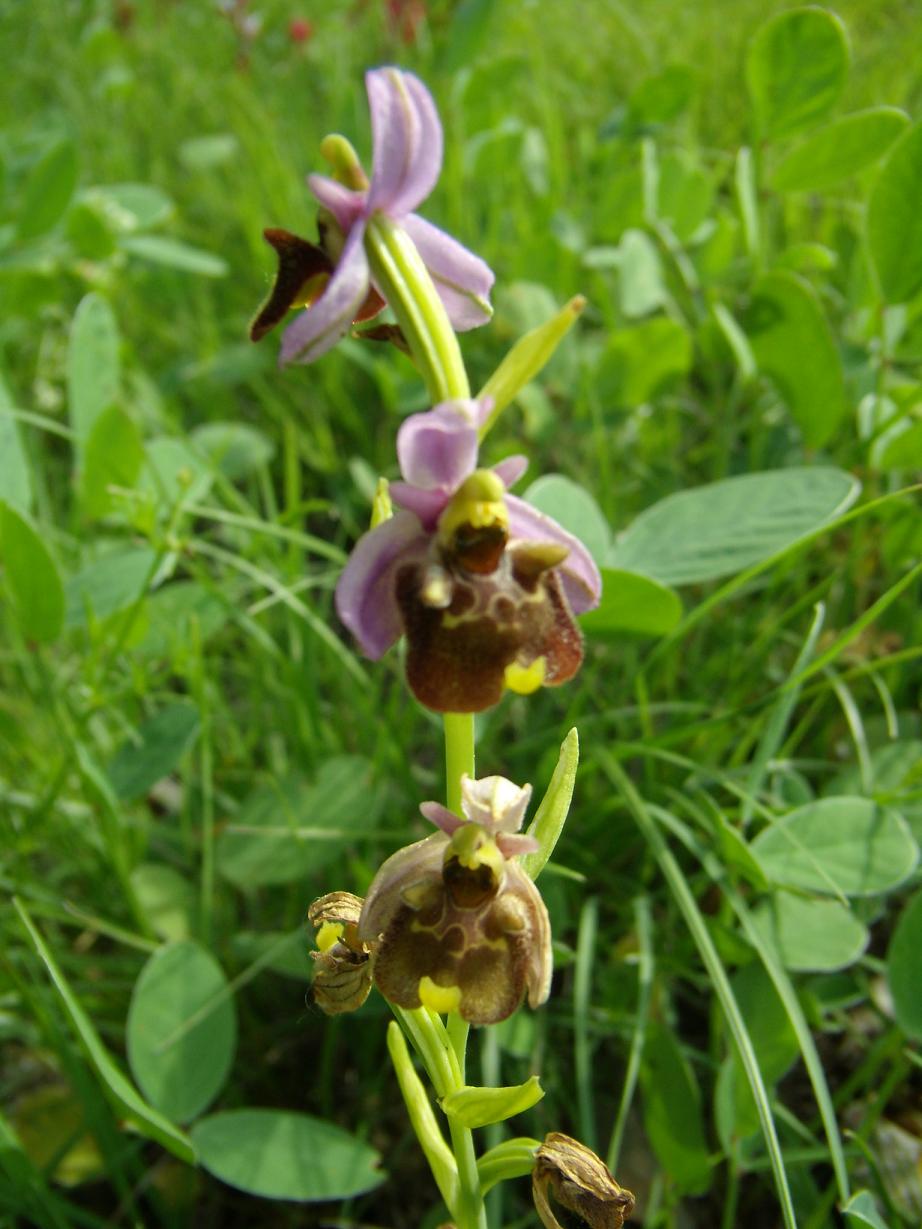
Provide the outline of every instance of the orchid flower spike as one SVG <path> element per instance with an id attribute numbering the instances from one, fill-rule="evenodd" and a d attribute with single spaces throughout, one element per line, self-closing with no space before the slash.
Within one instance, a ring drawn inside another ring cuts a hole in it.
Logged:
<path id="1" fill-rule="evenodd" d="M 368 223 L 380 214 L 405 230 L 427 268 L 455 331 L 465 331 L 489 321 L 492 311 L 488 298 L 495 276 L 486 264 L 454 239 L 413 212 L 433 190 L 442 166 L 443 134 L 432 95 L 415 75 L 387 66 L 365 74 L 373 137 L 372 174 L 369 182 L 349 145 L 340 137 L 328 137 L 322 148 L 335 164 L 337 179 L 315 174 L 308 177 L 308 185 L 320 204 L 319 247 L 279 229 L 264 233 L 279 255 L 279 272 L 271 294 L 251 326 L 251 337 L 256 341 L 284 317 L 290 307 L 307 307 L 284 332 L 280 362 L 313 362 L 334 345 L 357 322 L 371 318 L 384 307 L 385 299 L 373 284 L 366 247 Z"/>
<path id="2" fill-rule="evenodd" d="M 408 1009 L 425 1005 L 438 1012 L 457 1011 L 468 1023 L 496 1023 L 514 1013 L 526 992 L 531 1007 L 538 1006 L 548 998 L 552 968 L 550 925 L 546 908 L 533 881 L 514 860 L 519 854 L 535 850 L 537 842 L 519 832 L 532 787 L 519 787 L 499 776 L 475 781 L 466 776 L 462 780 L 462 818 L 433 802 L 421 804 L 421 812 L 441 830 L 391 856 L 381 867 L 369 888 L 358 924 L 358 937 L 373 953 L 374 981 L 387 1000 Z"/>
<path id="3" fill-rule="evenodd" d="M 582 662 L 582 639 L 573 617 L 594 607 L 600 598 L 601 578 L 589 552 L 572 534 L 506 490 L 525 471 L 525 458 L 512 456 L 491 469 L 477 468 L 478 431 L 491 409 L 489 400 L 447 402 L 405 420 L 398 434 L 397 452 L 404 481 L 391 484 L 390 494 L 401 511 L 360 538 L 336 587 L 336 610 L 367 656 L 376 660 L 405 632 L 408 641 L 407 680 L 418 701 L 435 711 L 476 712 L 497 704 L 506 688 L 526 693 L 540 686 L 562 684 L 574 675 Z"/>

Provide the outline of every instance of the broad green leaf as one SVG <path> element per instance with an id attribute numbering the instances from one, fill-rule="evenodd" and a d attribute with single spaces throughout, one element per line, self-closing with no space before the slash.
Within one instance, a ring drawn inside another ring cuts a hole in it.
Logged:
<path id="1" fill-rule="evenodd" d="M 131 235 L 122 240 L 122 247 L 133 255 L 153 263 L 186 272 L 217 278 L 225 277 L 229 270 L 227 262 L 220 256 L 174 239 L 155 235 Z"/>
<path id="2" fill-rule="evenodd" d="M 354 839 L 359 823 L 363 828 L 373 821 L 378 805 L 371 788 L 369 763 L 358 757 L 347 756 L 330 759 L 323 765 L 313 785 L 296 776 L 256 789 L 246 800 L 237 815 L 223 828 L 216 843 L 216 865 L 223 876 L 243 890 L 302 879 L 339 855 L 343 843 Z"/>
<path id="3" fill-rule="evenodd" d="M 677 585 L 707 581 L 738 572 L 780 552 L 845 511 L 856 499 L 861 486 L 849 473 L 829 468 L 796 468 L 739 476 L 669 496 L 641 514 L 617 540 L 609 556 L 609 566 L 647 574 L 665 584 Z"/>
<path id="4" fill-rule="evenodd" d="M 20 435 L 19 426 L 13 414 L 14 406 L 12 398 L 0 372 L 0 499 L 26 515 L 31 511 L 33 499 L 32 482 L 28 459 Z"/>
<path id="5" fill-rule="evenodd" d="M 537 851 L 521 856 L 520 863 L 522 869 L 533 879 L 537 879 L 552 854 L 561 834 L 568 815 L 576 780 L 579 758 L 579 741 L 576 727 L 569 731 L 561 746 L 558 761 L 547 791 L 526 833 L 538 841 L 540 847 Z"/>
<path id="6" fill-rule="evenodd" d="M 762 831 L 752 843 L 751 848 L 769 880 L 779 885 L 832 895 L 863 896 L 887 892 L 901 883 L 911 874 L 918 860 L 919 851 L 902 816 L 892 809 L 882 808 L 868 798 L 841 796 L 812 802 L 787 814 Z"/>
<path id="7" fill-rule="evenodd" d="M 187 1122 L 199 1115 L 219 1093 L 229 1073 L 236 1045 L 237 1024 L 234 1001 L 221 968 L 208 951 L 191 940 L 165 946 L 151 956 L 134 985 L 126 1026 L 127 1053 L 133 1076 L 150 1102 L 172 1121 Z"/>
<path id="8" fill-rule="evenodd" d="M 862 955 L 869 940 L 868 930 L 846 905 L 837 900 L 806 898 L 786 892 L 778 892 L 754 911 L 753 919 L 778 952 L 783 964 L 790 970 L 826 972 L 848 967 Z"/>
<path id="9" fill-rule="evenodd" d="M 65 599 L 59 570 L 42 537 L 29 520 L 8 504 L 0 501 L 0 558 L 3 580 L 24 637 L 40 642 L 50 642 L 60 634 L 64 620 Z"/>
<path id="10" fill-rule="evenodd" d="M 193 632 L 203 643 L 223 627 L 230 616 L 230 605 L 197 581 L 175 581 L 154 592 L 148 599 L 146 610 L 147 624 L 143 638 L 135 647 L 136 651 L 153 656 L 165 656 L 188 645 Z"/>
<path id="11" fill-rule="evenodd" d="M 580 626 L 588 636 L 618 637 L 626 633 L 657 636 L 665 635 L 677 626 L 682 617 L 682 602 L 674 590 L 647 576 L 635 572 L 603 567 L 601 573 L 603 586 L 600 606 L 580 617 Z"/>
<path id="12" fill-rule="evenodd" d="M 51 230 L 64 214 L 76 188 L 78 173 L 77 151 L 73 141 L 65 140 L 50 149 L 35 166 L 30 173 L 23 190 L 17 223 L 17 233 L 21 240 L 31 240 L 39 237 Z"/>
<path id="13" fill-rule="evenodd" d="M 806 446 L 816 448 L 827 442 L 847 415 L 849 408 L 841 362 L 833 333 L 816 292 L 804 279 L 789 271 L 776 271 L 763 276 L 756 284 L 752 298 L 742 321 L 760 371 L 771 377 L 801 430 Z M 808 352 L 811 361 L 803 361 Z"/>
<path id="14" fill-rule="evenodd" d="M 641 230 L 629 229 L 622 236 L 620 246 L 621 257 L 619 268 L 619 300 L 622 313 L 629 318 L 643 317 L 658 309 L 666 302 L 667 296 L 660 257 L 654 242 Z"/>
<path id="15" fill-rule="evenodd" d="M 695 91 L 695 75 L 687 65 L 673 64 L 644 80 L 632 94 L 628 106 L 628 122 L 632 127 L 665 124 L 676 118 L 686 109 Z"/>
<path id="16" fill-rule="evenodd" d="M 120 376 L 118 328 L 114 314 L 108 302 L 97 293 L 92 292 L 83 298 L 78 306 L 71 329 L 67 362 L 68 399 L 70 421 L 79 447 L 86 444 L 99 417 L 118 397 Z"/>
<path id="17" fill-rule="evenodd" d="M 68 211 L 66 223 L 66 234 L 75 254 L 83 260 L 100 261 L 108 259 L 115 251 L 116 243 L 114 234 L 108 223 L 104 212 L 93 203 L 85 199 L 76 202 Z"/>
<path id="18" fill-rule="evenodd" d="M 131 872 L 130 879 L 139 906 L 155 934 L 166 942 L 177 942 L 189 938 L 191 931 L 191 920 L 196 899 L 196 894 L 191 884 L 172 867 L 154 863 L 142 863 Z"/>
<path id="19" fill-rule="evenodd" d="M 91 517 L 103 517 L 112 509 L 114 501 L 108 489 L 110 485 L 131 489 L 138 477 L 144 458 L 144 450 L 140 431 L 132 418 L 119 405 L 111 405 L 100 413 L 93 424 L 85 445 L 80 485 L 84 511 Z"/>
<path id="20" fill-rule="evenodd" d="M 922 123 L 917 123 L 906 132 L 892 148 L 871 190 L 866 217 L 866 232 L 869 253 L 884 300 L 888 303 L 902 303 L 912 299 L 922 285 L 922 211 L 916 206 L 922 197 Z"/>
<path id="21" fill-rule="evenodd" d="M 778 191 L 820 191 L 830 188 L 881 159 L 888 148 L 908 124 L 908 118 L 904 112 L 894 107 L 880 106 L 842 116 L 816 131 L 790 151 L 778 164 L 771 177 L 772 186 Z"/>
<path id="22" fill-rule="evenodd" d="M 216 1114 L 197 1122 L 191 1132 L 201 1165 L 219 1179 L 236 1188 L 267 1199 L 306 1201 L 342 1200 L 376 1188 L 387 1175 L 379 1169 L 380 1156 L 373 1148 L 331 1123 L 307 1115 L 267 1109 L 239 1109 Z"/>
<path id="23" fill-rule="evenodd" d="M 138 183 L 122 183 L 94 187 L 85 194 L 88 199 L 100 203 L 113 229 L 125 233 L 152 228 L 169 219 L 174 212 L 173 202 L 163 191 L 153 185 Z"/>
<path id="24" fill-rule="evenodd" d="M 495 1087 L 479 1087 L 466 1085 L 443 1098 L 441 1105 L 445 1113 L 465 1127 L 473 1129 L 501 1122 L 532 1107 L 545 1095 L 537 1076 L 533 1075 L 529 1080 L 519 1086 Z"/>
<path id="25" fill-rule="evenodd" d="M 244 424 L 229 422 L 211 422 L 194 430 L 189 437 L 193 446 L 204 453 L 219 471 L 232 480 L 241 478 L 272 461 L 275 449 L 272 441 L 260 431 Z"/>
<path id="26" fill-rule="evenodd" d="M 541 512 L 555 520 L 582 542 L 599 565 L 606 559 L 610 546 L 611 533 L 607 521 L 593 497 L 587 490 L 565 476 L 554 474 L 545 474 L 529 486 L 523 495 L 526 501 Z"/>
<path id="27" fill-rule="evenodd" d="M 805 7 L 780 13 L 768 19 L 756 32 L 749 46 L 746 59 L 746 78 L 760 136 L 771 138 L 787 136 L 810 127 L 828 113 L 838 100 L 846 80 L 850 57 L 846 32 L 839 18 L 829 11 L 816 7 Z"/>
<path id="28" fill-rule="evenodd" d="M 849 1217 L 854 1224 L 869 1226 L 872 1229 L 891 1229 L 881 1217 L 877 1210 L 875 1199 L 871 1192 L 867 1190 L 863 1190 L 854 1194 L 848 1202 L 842 1209 L 843 1214 Z"/>
<path id="29" fill-rule="evenodd" d="M 661 1025 L 649 1028 L 642 1053 L 641 1078 L 645 1130 L 661 1165 L 679 1191 L 689 1194 L 703 1194 L 710 1186 L 712 1174 L 698 1085 L 690 1067 L 683 1056 L 671 1031 Z"/>
<path id="30" fill-rule="evenodd" d="M 163 708 L 139 727 L 136 734 L 121 745 L 108 767 L 108 774 L 116 795 L 121 801 L 131 801 L 141 797 L 158 781 L 172 772 L 198 733 L 200 724 L 197 707 L 189 702 L 178 702 Z"/>
<path id="31" fill-rule="evenodd" d="M 649 401 L 666 386 L 685 376 L 692 366 L 692 342 L 688 331 L 679 323 L 669 318 L 659 317 L 613 333 L 603 351 L 594 377 L 601 401 L 631 408 Z"/>
<path id="32" fill-rule="evenodd" d="M 140 547 L 107 555 L 88 565 L 65 583 L 66 608 L 64 625 L 69 628 L 86 626 L 91 616 L 97 620 L 102 620 L 132 605 L 144 592 L 145 586 L 157 560 L 157 553 L 151 548 Z"/>
<path id="33" fill-rule="evenodd" d="M 876 468 L 884 470 L 901 469 L 915 471 L 922 467 L 922 422 L 904 417 L 875 440 L 870 453 L 870 464 Z"/>
<path id="34" fill-rule="evenodd" d="M 42 937 L 22 903 L 14 898 L 13 902 L 23 924 L 59 995 L 72 1026 L 80 1039 L 93 1067 L 117 1106 L 145 1137 L 156 1141 L 185 1163 L 194 1164 L 197 1156 L 192 1141 L 157 1110 L 145 1102 L 114 1062 L 99 1037 L 90 1019 L 74 995 Z"/>
<path id="35" fill-rule="evenodd" d="M 897 1020 L 906 1034 L 917 1041 L 922 1040 L 922 978 L 920 974 L 920 954 L 922 950 L 922 891 L 911 899 L 900 917 L 892 936 L 887 954 L 887 976 Z"/>

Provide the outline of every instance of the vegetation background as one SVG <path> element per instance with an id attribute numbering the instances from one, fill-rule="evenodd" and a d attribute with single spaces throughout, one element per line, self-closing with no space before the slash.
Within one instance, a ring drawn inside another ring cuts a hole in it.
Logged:
<path id="1" fill-rule="evenodd" d="M 505 702 L 478 722 L 480 770 L 547 787 L 563 734 L 577 724 L 583 756 L 573 813 L 543 888 L 553 919 L 557 973 L 550 1005 L 485 1033 L 479 1056 L 484 1079 L 514 1084 L 539 1071 L 548 1096 L 513 1125 L 519 1135 L 564 1129 L 597 1148 L 636 1195 L 644 1226 L 918 1225 L 922 1217 L 920 783 L 917 506 L 905 491 L 922 465 L 922 222 L 918 4 L 848 0 L 757 37 L 762 22 L 794 6 L 751 1 L 340 3 L 0 2 L 0 628 L 0 883 L 16 904 L 2 909 L 0 1224 L 55 1226 L 437 1225 L 444 1218 L 394 1089 L 379 999 L 353 1017 L 327 1021 L 307 1003 L 306 904 L 334 887 L 362 892 L 384 855 L 423 832 L 417 803 L 442 792 L 439 724 L 407 698 L 397 653 L 375 668 L 357 658 L 331 611 L 331 592 L 346 552 L 365 527 L 377 474 L 395 475 L 393 437 L 403 415 L 426 407 L 404 357 L 351 339 L 314 367 L 277 371 L 273 339 L 252 347 L 246 329 L 273 271 L 264 225 L 313 235 L 314 204 L 303 183 L 326 131 L 341 130 L 369 155 L 363 70 L 390 61 L 420 74 L 435 94 L 447 133 L 444 175 L 424 212 L 484 257 L 497 272 L 495 324 L 462 340 L 476 387 L 517 337 L 579 291 L 590 306 L 556 359 L 504 414 L 489 452 L 527 451 L 535 501 L 584 535 L 610 574 L 603 610 L 587 622 L 587 665 L 574 686 Z M 525 1183 L 492 1202 L 493 1225 L 534 1224 Z M 829 127 L 866 108 L 885 108 L 847 129 Z"/>

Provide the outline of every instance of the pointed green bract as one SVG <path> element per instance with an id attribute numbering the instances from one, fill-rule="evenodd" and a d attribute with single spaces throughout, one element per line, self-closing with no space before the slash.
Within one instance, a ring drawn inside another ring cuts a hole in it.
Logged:
<path id="1" fill-rule="evenodd" d="M 544 1096 L 538 1077 L 534 1076 L 519 1086 L 493 1087 L 465 1086 L 451 1093 L 442 1100 L 441 1104 L 445 1113 L 470 1129 L 486 1126 L 503 1121 L 532 1107 Z"/>
<path id="2" fill-rule="evenodd" d="M 477 1168 L 483 1195 L 498 1183 L 505 1180 L 530 1175 L 534 1168 L 537 1150 L 540 1146 L 540 1141 L 527 1137 L 518 1137 L 503 1141 L 482 1155 L 477 1162 Z"/>
<path id="3" fill-rule="evenodd" d="M 481 389 L 477 398 L 492 397 L 493 408 L 480 433 L 482 439 L 492 427 L 501 412 L 529 382 L 535 378 L 549 361 L 563 339 L 584 310 L 587 301 L 581 296 L 575 296 L 551 319 L 528 332 L 516 342 Z"/>
<path id="4" fill-rule="evenodd" d="M 573 728 L 569 732 L 561 746 L 558 762 L 547 791 L 527 831 L 528 835 L 538 840 L 540 847 L 537 851 L 521 857 L 521 864 L 526 873 L 536 880 L 550 857 L 562 832 L 568 814 L 576 779 L 579 757 L 579 742 L 577 729 Z"/>

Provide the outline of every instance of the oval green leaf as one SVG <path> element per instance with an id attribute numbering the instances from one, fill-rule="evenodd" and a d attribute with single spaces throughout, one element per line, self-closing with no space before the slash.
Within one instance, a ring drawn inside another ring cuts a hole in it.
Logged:
<path id="1" fill-rule="evenodd" d="M 67 360 L 68 401 L 70 422 L 79 446 L 86 445 L 97 419 L 117 398 L 119 390 L 119 339 L 116 319 L 108 302 L 97 293 L 91 292 L 82 299 L 75 314 L 70 335 Z"/>
<path id="2" fill-rule="evenodd" d="M 922 211 L 918 206 L 922 193 L 922 123 L 918 123 L 907 131 L 891 150 L 875 182 L 869 199 L 866 220 L 868 248 L 884 300 L 889 303 L 903 303 L 912 298 L 922 285 Z"/>
<path id="3" fill-rule="evenodd" d="M 922 1041 L 922 977 L 920 973 L 920 953 L 922 949 L 922 892 L 918 892 L 910 901 L 904 910 L 893 933 L 887 955 L 887 975 L 897 1021 L 908 1036 Z"/>
<path id="4" fill-rule="evenodd" d="M 463 1126 L 472 1129 L 501 1122 L 532 1107 L 545 1095 L 537 1076 L 533 1075 L 529 1080 L 519 1086 L 491 1087 L 465 1086 L 447 1095 L 441 1103 L 444 1112 Z"/>
<path id="5" fill-rule="evenodd" d="M 182 875 L 170 866 L 153 863 L 142 863 L 131 872 L 130 879 L 139 907 L 155 934 L 166 942 L 174 942 L 187 939 L 191 931 L 191 923 L 196 897 L 193 887 Z"/>
<path id="6" fill-rule="evenodd" d="M 615 543 L 608 561 L 610 566 L 647 575 L 665 584 L 676 585 L 706 581 L 732 574 L 772 557 L 845 511 L 856 499 L 861 486 L 850 474 L 831 468 L 799 468 L 744 475 L 669 496 L 641 514 Z"/>
<path id="7" fill-rule="evenodd" d="M 848 967 L 862 955 L 869 940 L 869 931 L 847 906 L 836 900 L 807 898 L 779 891 L 753 913 L 754 921 L 777 950 L 785 967 L 795 971 L 828 972 Z"/>
<path id="8" fill-rule="evenodd" d="M 51 148 L 32 170 L 25 184 L 17 224 L 18 237 L 22 240 L 36 239 L 51 230 L 63 215 L 75 191 L 78 175 L 77 147 L 68 139 Z"/>
<path id="9" fill-rule="evenodd" d="M 801 430 L 806 446 L 814 448 L 826 443 L 849 412 L 842 366 L 834 335 L 815 291 L 802 277 L 787 271 L 775 271 L 758 280 L 742 324 L 749 338 L 758 368 L 772 379 Z M 809 363 L 803 359 L 809 353 Z"/>
<path id="10" fill-rule="evenodd" d="M 33 483 L 28 457 L 24 448 L 15 414 L 14 401 L 0 372 L 0 498 L 26 515 L 31 511 L 33 502 Z"/>
<path id="11" fill-rule="evenodd" d="M 821 191 L 832 187 L 881 159 L 889 147 L 909 123 L 905 112 L 893 107 L 881 106 L 857 112 L 838 118 L 814 133 L 789 152 L 779 163 L 771 177 L 772 186 L 779 191 Z"/>
<path id="12" fill-rule="evenodd" d="M 580 625 L 587 636 L 618 637 L 626 633 L 659 636 L 667 634 L 681 621 L 682 603 L 677 593 L 672 589 L 649 577 L 638 573 L 603 567 L 601 571 L 603 586 L 600 605 L 580 618 Z"/>
<path id="13" fill-rule="evenodd" d="M 652 399 L 666 387 L 683 378 L 691 368 L 693 353 L 692 338 L 685 327 L 669 317 L 657 317 L 612 334 L 603 350 L 594 375 L 597 392 L 601 401 L 629 407 L 638 406 Z"/>
<path id="14" fill-rule="evenodd" d="M 202 1165 L 212 1174 L 237 1189 L 269 1199 L 312 1201 L 345 1199 L 376 1188 L 387 1175 L 379 1169 L 380 1156 L 373 1148 L 331 1123 L 307 1115 L 266 1109 L 241 1109 L 212 1115 L 195 1124 L 191 1134 Z"/>
<path id="15" fill-rule="evenodd" d="M 67 581 L 65 588 L 66 605 L 65 626 L 69 628 L 85 626 L 91 618 L 102 620 L 128 607 L 140 597 L 158 556 L 152 548 L 143 547 L 107 555 L 86 567 Z"/>
<path id="16" fill-rule="evenodd" d="M 110 512 L 114 502 L 109 490 L 110 485 L 131 489 L 138 477 L 144 457 L 144 449 L 140 431 L 131 417 L 119 405 L 111 405 L 98 414 L 86 442 L 80 486 L 83 509 L 89 517 L 102 517 Z"/>
<path id="17" fill-rule="evenodd" d="M 9 505 L 0 500 L 0 561 L 5 585 L 23 635 L 31 640 L 46 643 L 55 639 L 62 629 L 65 605 L 63 585 L 58 568 L 41 536 L 26 517 Z"/>
<path id="18" fill-rule="evenodd" d="M 845 27 L 835 14 L 818 7 L 806 7 L 777 14 L 759 27 L 750 44 L 746 60 L 746 81 L 754 109 L 759 133 L 763 137 L 782 137 L 804 130 L 822 118 L 835 104 L 845 84 L 850 57 Z"/>
<path id="19" fill-rule="evenodd" d="M 178 702 L 165 707 L 140 725 L 135 735 L 120 746 L 108 768 L 108 775 L 117 797 L 123 801 L 132 801 L 145 795 L 155 783 L 172 772 L 187 749 L 198 734 L 200 722 L 197 707 L 189 702 Z"/>
<path id="20" fill-rule="evenodd" d="M 606 559 L 610 546 L 611 534 L 607 521 L 592 495 L 582 487 L 570 479 L 558 474 L 548 474 L 541 477 L 529 486 L 524 496 L 525 500 L 541 512 L 555 520 L 582 542 L 599 565 Z"/>
<path id="21" fill-rule="evenodd" d="M 266 435 L 252 427 L 242 424 L 230 422 L 212 422 L 195 429 L 190 436 L 192 444 L 206 455 L 215 467 L 229 479 L 239 479 L 271 461 L 274 453 L 274 445 Z"/>
<path id="22" fill-rule="evenodd" d="M 225 277 L 230 267 L 222 257 L 171 238 L 153 235 L 138 235 L 124 238 L 121 245 L 131 254 L 155 264 L 190 273 L 217 278 Z"/>
<path id="23" fill-rule="evenodd" d="M 191 1120 L 204 1110 L 221 1090 L 230 1068 L 236 1044 L 236 1016 L 234 1002 L 221 968 L 207 950 L 190 940 L 166 946 L 153 954 L 141 972 L 134 987 L 126 1027 L 128 1057 L 132 1073 L 148 1100 L 168 1118 L 179 1123 Z"/>
<path id="24" fill-rule="evenodd" d="M 656 1026 L 648 1032 L 643 1051 L 641 1073 L 645 1129 L 659 1161 L 679 1191 L 690 1194 L 703 1194 L 710 1186 L 712 1173 L 698 1085 L 691 1067 L 686 1061 L 673 1034 L 665 1026 Z"/>
<path id="25" fill-rule="evenodd" d="M 860 797 L 839 796 L 812 802 L 787 814 L 762 831 L 752 843 L 751 848 L 769 880 L 779 885 L 832 895 L 863 896 L 886 892 L 903 882 L 912 872 L 918 860 L 919 850 L 902 816 L 892 809 L 879 807 L 873 800 Z"/>

